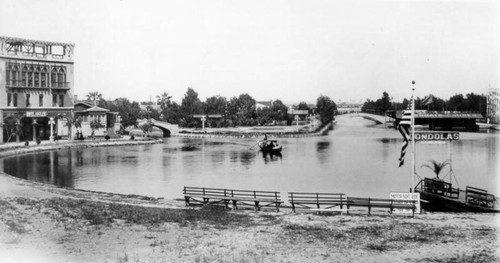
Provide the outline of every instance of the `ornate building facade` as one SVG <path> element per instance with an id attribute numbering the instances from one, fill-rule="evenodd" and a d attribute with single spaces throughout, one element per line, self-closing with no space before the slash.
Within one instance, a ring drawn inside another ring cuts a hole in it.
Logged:
<path id="1" fill-rule="evenodd" d="M 498 89 L 491 89 L 488 91 L 487 100 L 487 111 L 486 116 L 489 121 L 493 123 L 500 123 L 500 119 L 499 112 L 500 114 L 499 108 L 500 94 L 500 90 Z"/>
<path id="2" fill-rule="evenodd" d="M 49 139 L 57 129 L 57 125 L 61 125 L 61 120 L 73 115 L 74 73 L 74 64 L 73 60 L 74 44 L 42 41 L 0 36 L 0 121 L 3 125 L 3 129 L 0 129 L 0 142 L 19 140 Z"/>

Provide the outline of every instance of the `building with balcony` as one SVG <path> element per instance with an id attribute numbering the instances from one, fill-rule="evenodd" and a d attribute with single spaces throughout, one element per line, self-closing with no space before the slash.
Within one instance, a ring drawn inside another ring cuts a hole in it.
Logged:
<path id="1" fill-rule="evenodd" d="M 57 127 L 65 117 L 73 114 L 74 74 L 74 64 L 73 60 L 74 44 L 34 40 L 0 36 L 0 120 L 4 125 L 0 132 L 0 142 L 11 141 L 14 136 L 18 140 L 49 139 L 52 120 L 54 124 L 53 131 L 57 131 Z"/>

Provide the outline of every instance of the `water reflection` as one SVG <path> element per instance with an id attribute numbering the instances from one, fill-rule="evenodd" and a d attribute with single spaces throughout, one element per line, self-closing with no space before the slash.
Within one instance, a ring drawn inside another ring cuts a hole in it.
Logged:
<path id="1" fill-rule="evenodd" d="M 74 149 L 17 156 L 2 159 L 0 163 L 5 172 L 25 179 L 69 187 L 91 190 L 174 198 L 180 197 L 183 185 L 280 191 L 284 197 L 288 191 L 327 192 L 343 192 L 353 196 L 387 197 L 390 191 L 406 191 L 411 183 L 409 158 L 403 167 L 398 167 L 402 139 L 398 130 L 370 127 L 371 121 L 354 117 L 339 117 L 337 127 L 327 136 L 304 138 L 282 138 L 279 143 L 283 146 L 282 155 L 265 155 L 256 148 L 254 139 L 233 139 L 167 138 L 163 144 L 101 148 Z M 421 177 L 432 176 L 428 170 L 419 167 L 430 159 L 441 160 L 450 159 L 449 148 L 453 153 L 453 168 L 461 186 L 466 185 L 476 186 L 497 194 L 500 190 L 492 186 L 498 185 L 498 168 L 496 162 L 498 155 L 496 148 L 497 135 L 483 133 L 472 135 L 452 144 L 435 145 L 418 144 L 416 159 L 417 171 Z"/>
<path id="2" fill-rule="evenodd" d="M 327 150 L 330 146 L 330 141 L 319 141 L 321 142 L 317 142 L 317 144 L 316 148 L 317 152 L 321 152 Z"/>
<path id="3" fill-rule="evenodd" d="M 263 158 L 265 162 L 265 164 L 267 164 L 271 162 L 281 161 L 282 159 L 282 154 L 280 153 L 262 152 L 261 153 Z"/>

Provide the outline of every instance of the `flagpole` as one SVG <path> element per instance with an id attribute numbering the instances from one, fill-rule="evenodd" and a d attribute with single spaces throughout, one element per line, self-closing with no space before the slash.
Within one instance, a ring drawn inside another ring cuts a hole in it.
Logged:
<path id="1" fill-rule="evenodd" d="M 412 150 L 412 168 L 411 179 L 412 177 L 410 191 L 414 193 L 414 189 L 415 183 L 414 184 L 415 173 L 415 141 L 414 137 L 415 131 L 415 105 L 414 94 L 415 88 L 413 87 L 412 90 L 411 112 L 411 130 Z M 416 81 L 412 81 L 412 83 L 414 86 L 415 82 Z"/>

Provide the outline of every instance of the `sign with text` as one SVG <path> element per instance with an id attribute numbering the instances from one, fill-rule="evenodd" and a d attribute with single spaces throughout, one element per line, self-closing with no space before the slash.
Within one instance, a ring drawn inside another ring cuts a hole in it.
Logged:
<path id="1" fill-rule="evenodd" d="M 45 117 L 47 116 L 47 112 L 45 111 L 27 111 L 26 113 L 26 117 Z"/>
<path id="2" fill-rule="evenodd" d="M 420 213 L 420 193 L 390 193 L 390 199 L 398 200 L 399 203 L 406 204 L 411 204 L 411 202 L 405 202 L 405 200 L 412 201 L 410 200 L 415 200 L 416 202 L 416 208 L 415 213 Z M 393 209 L 393 213 L 400 214 L 412 214 L 412 210 L 410 209 Z"/>
<path id="3" fill-rule="evenodd" d="M 459 140 L 459 132 L 439 132 L 429 131 L 427 132 L 415 132 L 414 137 L 415 137 L 415 141 L 455 141 Z"/>

